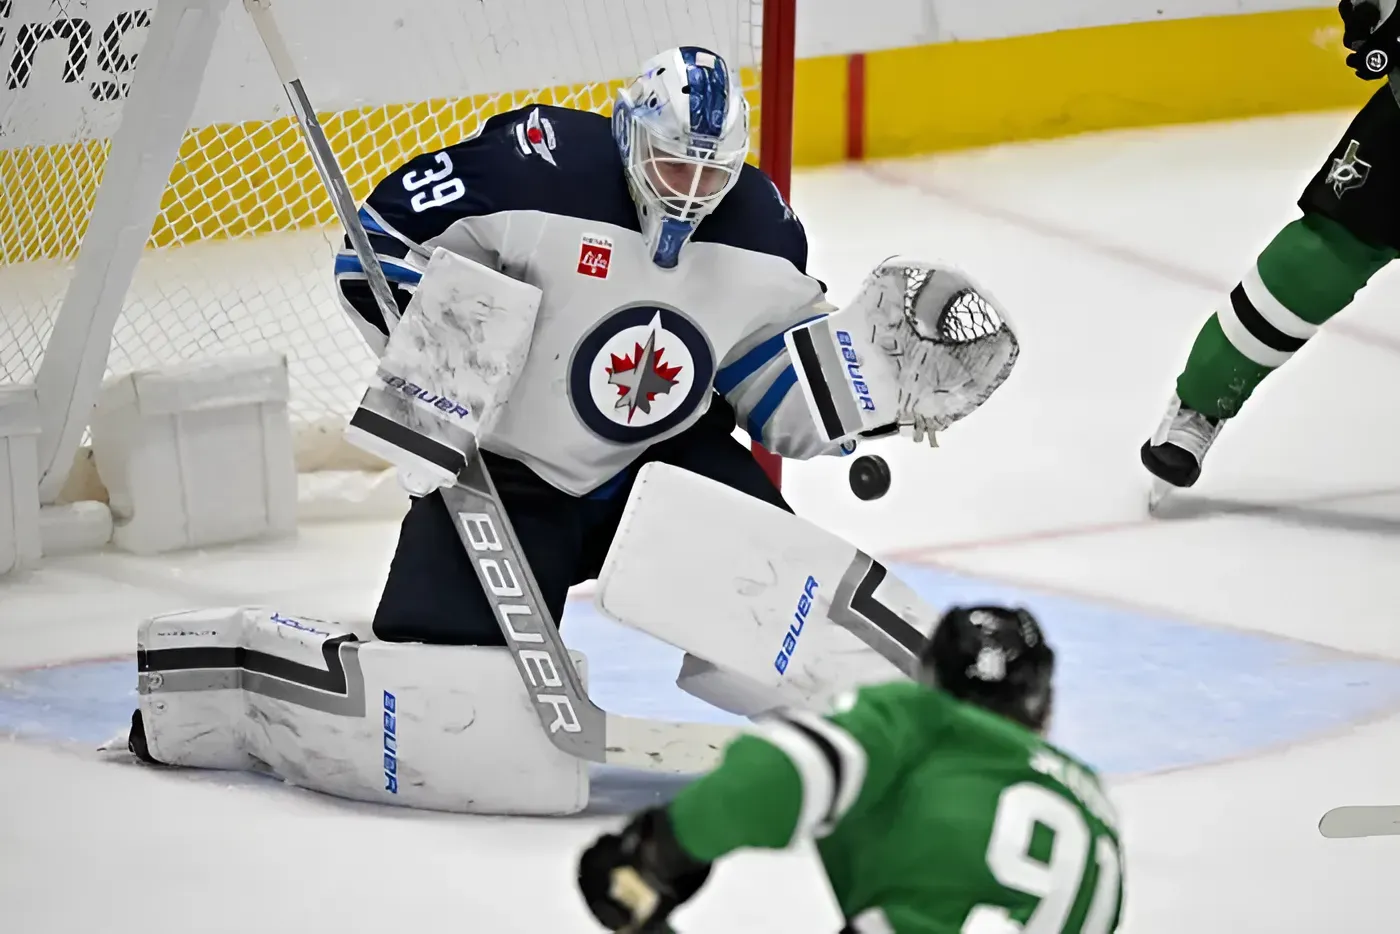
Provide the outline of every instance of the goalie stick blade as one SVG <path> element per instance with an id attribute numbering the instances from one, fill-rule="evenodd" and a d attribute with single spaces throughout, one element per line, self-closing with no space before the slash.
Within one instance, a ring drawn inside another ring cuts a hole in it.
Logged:
<path id="1" fill-rule="evenodd" d="M 1394 835 L 1400 835 L 1400 806 L 1346 806 L 1332 809 L 1324 814 L 1319 823 L 1319 830 L 1322 836 L 1329 838 L 1355 838 Z"/>

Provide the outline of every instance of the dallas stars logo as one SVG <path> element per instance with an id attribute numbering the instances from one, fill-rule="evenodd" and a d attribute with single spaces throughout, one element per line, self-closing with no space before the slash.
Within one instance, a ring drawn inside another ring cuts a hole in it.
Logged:
<path id="1" fill-rule="evenodd" d="M 620 357 L 611 353 L 611 366 L 607 368 L 610 384 L 618 388 L 619 397 L 614 409 L 627 409 L 627 422 L 631 422 L 633 415 L 639 410 L 646 414 L 651 414 L 651 404 L 658 394 L 668 394 L 677 381 L 675 377 L 681 372 L 682 367 L 668 365 L 662 361 L 664 350 L 655 350 L 658 322 L 654 320 L 645 345 L 635 344 L 633 354 Z"/>
<path id="2" fill-rule="evenodd" d="M 1335 196 L 1341 198 L 1347 191 L 1364 186 L 1371 169 L 1371 164 L 1359 158 L 1359 142 L 1351 139 L 1342 157 L 1334 160 L 1325 181 L 1332 186 Z"/>

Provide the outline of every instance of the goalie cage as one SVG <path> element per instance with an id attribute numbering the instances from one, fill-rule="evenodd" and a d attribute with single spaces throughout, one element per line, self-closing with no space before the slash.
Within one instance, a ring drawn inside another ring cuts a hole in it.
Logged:
<path id="1" fill-rule="evenodd" d="M 44 504 L 46 550 L 66 550 L 104 543 L 112 528 L 92 506 L 112 499 L 92 463 L 93 409 L 117 381 L 182 372 L 194 381 L 170 405 L 210 406 L 209 385 L 232 368 L 254 389 L 223 400 L 257 406 L 264 426 L 286 409 L 301 498 L 300 517 L 337 517 L 378 510 L 372 491 L 390 489 L 392 509 L 403 504 L 383 465 L 343 443 L 341 433 L 375 364 L 372 353 L 340 309 L 330 267 L 342 234 L 271 64 L 244 9 L 229 0 L 63 0 L 37 5 L 0 0 L 0 57 L 7 79 L 0 91 L 0 386 L 26 394 L 24 418 L 0 418 L 0 495 Z M 795 0 L 490 0 L 476 5 L 437 0 L 306 0 L 278 8 L 279 22 L 357 202 L 406 158 L 465 137 L 490 115 L 538 101 L 608 112 L 616 89 L 655 51 L 681 44 L 709 45 L 737 63 L 753 115 L 756 159 L 786 195 L 790 176 Z M 22 507 L 0 536 L 24 540 Z M 284 390 L 278 387 L 277 364 L 285 357 Z M 778 459 L 762 456 L 775 477 Z"/>

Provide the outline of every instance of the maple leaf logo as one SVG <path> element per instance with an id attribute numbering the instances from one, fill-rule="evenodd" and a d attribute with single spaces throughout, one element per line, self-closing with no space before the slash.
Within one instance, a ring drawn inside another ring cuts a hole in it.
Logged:
<path id="1" fill-rule="evenodd" d="M 651 405 L 658 394 L 668 394 L 673 386 L 678 382 L 676 378 L 683 368 L 678 365 L 668 365 L 663 360 L 664 349 L 656 350 L 657 322 L 654 322 L 645 345 L 636 343 L 632 354 L 620 357 L 610 353 L 611 365 L 605 370 L 609 375 L 608 383 L 618 388 L 618 398 L 614 409 L 627 409 L 627 422 L 631 422 L 635 413 L 639 410 L 646 414 L 651 414 Z"/>

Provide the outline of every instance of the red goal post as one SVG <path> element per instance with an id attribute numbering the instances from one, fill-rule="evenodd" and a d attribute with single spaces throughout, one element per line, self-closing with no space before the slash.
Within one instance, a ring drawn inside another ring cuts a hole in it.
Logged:
<path id="1" fill-rule="evenodd" d="M 763 78 L 760 84 L 761 112 L 759 153 L 761 167 L 773 181 L 784 199 L 790 199 L 793 143 L 792 138 L 794 116 L 793 111 L 795 72 L 795 16 L 796 0 L 763 0 L 761 59 Z M 753 454 L 775 484 L 781 487 L 782 460 L 753 441 Z"/>

